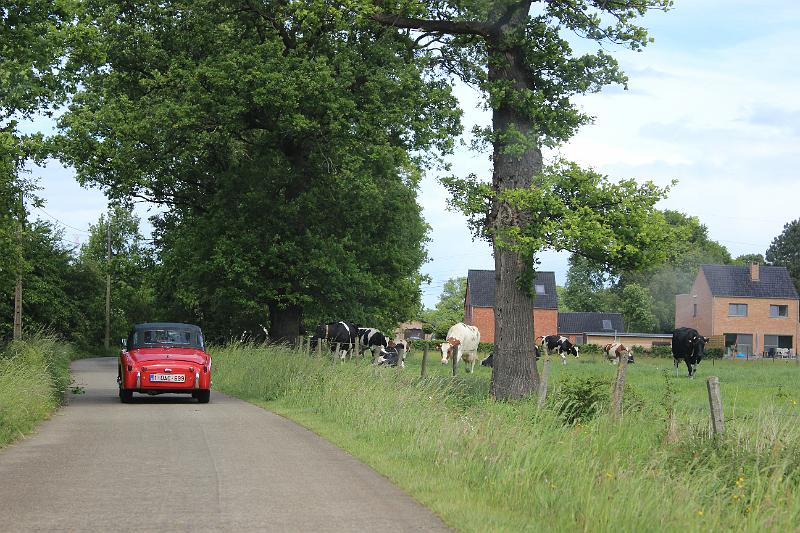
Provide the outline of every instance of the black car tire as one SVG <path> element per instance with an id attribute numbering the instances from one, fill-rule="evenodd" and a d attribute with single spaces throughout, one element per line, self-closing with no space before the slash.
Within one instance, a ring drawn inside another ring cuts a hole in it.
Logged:
<path id="1" fill-rule="evenodd" d="M 210 399 L 210 390 L 201 390 L 192 394 L 198 401 L 200 403 L 209 403 Z"/>
<path id="2" fill-rule="evenodd" d="M 119 398 L 122 403 L 130 403 L 132 400 L 133 395 L 133 391 L 131 390 L 124 389 L 120 387 L 119 392 Z"/>

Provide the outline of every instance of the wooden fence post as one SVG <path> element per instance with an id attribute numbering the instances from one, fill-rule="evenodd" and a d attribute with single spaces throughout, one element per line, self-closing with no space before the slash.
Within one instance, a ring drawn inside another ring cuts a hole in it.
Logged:
<path id="1" fill-rule="evenodd" d="M 335 365 L 336 364 L 339 357 L 340 343 L 336 342 L 338 343 L 334 343 L 333 357 L 333 361 Z"/>
<path id="2" fill-rule="evenodd" d="M 304 347 L 305 352 L 308 357 L 311 357 L 311 337 L 306 338 L 306 343 Z"/>
<path id="3" fill-rule="evenodd" d="M 429 351 L 427 340 L 424 345 L 421 366 L 421 378 L 425 378 L 427 374 L 427 363 Z"/>
<path id="4" fill-rule="evenodd" d="M 538 407 L 542 408 L 545 404 L 546 399 L 548 378 L 550 369 L 551 360 L 549 356 L 545 356 L 543 363 L 543 367 L 538 390 Z"/>
<path id="5" fill-rule="evenodd" d="M 622 415 L 622 409 L 625 381 L 625 376 L 628 360 L 628 353 L 620 353 L 617 371 L 616 382 L 615 380 L 612 402 L 612 418 L 616 420 L 620 419 Z"/>
<path id="6" fill-rule="evenodd" d="M 455 377 L 457 374 L 457 367 L 458 361 L 457 357 L 458 349 L 457 345 L 456 347 L 451 346 L 450 351 L 452 359 L 452 375 Z"/>
<path id="7" fill-rule="evenodd" d="M 404 361 L 406 353 L 406 349 L 404 348 L 398 350 L 398 359 L 397 368 L 399 369 L 404 368 Z"/>
<path id="8" fill-rule="evenodd" d="M 714 376 L 707 377 L 707 384 L 713 432 L 715 436 L 725 433 L 724 415 L 723 413 L 721 397 L 718 377 Z"/>
<path id="9" fill-rule="evenodd" d="M 355 356 L 355 358 L 359 359 L 361 355 L 360 343 L 360 339 L 357 335 L 355 340 L 354 347 L 354 353 L 351 357 Z"/>
<path id="10" fill-rule="evenodd" d="M 317 343 L 316 348 L 317 357 L 322 357 L 322 343 L 323 343 L 322 339 L 317 339 Z"/>

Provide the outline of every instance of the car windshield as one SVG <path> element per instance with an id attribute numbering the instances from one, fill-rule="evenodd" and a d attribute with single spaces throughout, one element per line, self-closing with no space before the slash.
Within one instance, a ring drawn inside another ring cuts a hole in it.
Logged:
<path id="1" fill-rule="evenodd" d="M 150 347 L 183 347 L 203 349 L 202 342 L 202 336 L 197 330 L 176 328 L 154 328 L 134 331 L 131 340 L 131 348 Z"/>

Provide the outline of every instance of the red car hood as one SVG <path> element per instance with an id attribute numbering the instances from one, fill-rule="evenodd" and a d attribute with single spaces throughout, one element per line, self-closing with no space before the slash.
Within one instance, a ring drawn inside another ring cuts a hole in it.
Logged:
<path id="1" fill-rule="evenodd" d="M 129 351 L 128 353 L 135 363 L 151 363 L 164 360 L 171 361 L 182 361 L 200 365 L 207 364 L 210 356 L 201 350 L 193 348 L 171 348 L 157 347 L 155 348 L 140 348 Z"/>

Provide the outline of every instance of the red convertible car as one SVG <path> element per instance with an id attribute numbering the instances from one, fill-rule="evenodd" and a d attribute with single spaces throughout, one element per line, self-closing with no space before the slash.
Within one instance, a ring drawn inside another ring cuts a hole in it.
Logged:
<path id="1" fill-rule="evenodd" d="M 127 339 L 123 341 L 123 349 L 120 354 L 118 369 L 119 399 L 124 403 L 131 402 L 134 392 L 152 395 L 167 393 L 190 394 L 201 403 L 208 403 L 210 399 L 211 377 L 211 356 L 205 352 L 202 332 L 198 326 L 178 323 L 143 323 L 134 326 Z"/>

